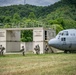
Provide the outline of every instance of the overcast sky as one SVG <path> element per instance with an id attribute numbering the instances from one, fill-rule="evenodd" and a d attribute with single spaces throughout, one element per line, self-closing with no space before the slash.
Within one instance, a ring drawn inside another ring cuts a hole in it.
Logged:
<path id="1" fill-rule="evenodd" d="M 45 6 L 50 5 L 60 0 L 25 0 L 26 2 L 26 4 L 28 4 L 40 6 Z M 15 5 L 20 4 L 24 4 L 24 0 L 0 0 L 0 6 Z"/>

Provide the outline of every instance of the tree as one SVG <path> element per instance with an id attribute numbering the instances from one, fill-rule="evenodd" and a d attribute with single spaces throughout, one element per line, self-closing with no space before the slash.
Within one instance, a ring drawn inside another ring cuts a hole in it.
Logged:
<path id="1" fill-rule="evenodd" d="M 13 16 L 13 22 L 18 23 L 19 23 L 21 19 L 18 13 L 15 13 Z"/>
<path id="2" fill-rule="evenodd" d="M 29 30 L 24 30 L 26 31 L 21 31 L 21 41 L 24 42 L 28 42 L 33 41 L 33 31 Z"/>
<path id="3" fill-rule="evenodd" d="M 63 25 L 64 29 L 75 28 L 76 28 L 76 21 L 72 20 L 64 19 L 63 21 Z"/>
<path id="4" fill-rule="evenodd" d="M 54 24 L 58 24 L 60 23 L 56 20 L 49 20 L 48 23 L 49 25 L 52 24 L 50 25 Z"/>
<path id="5" fill-rule="evenodd" d="M 4 26 L 4 28 L 10 28 L 11 27 L 7 22 Z"/>
<path id="6" fill-rule="evenodd" d="M 4 23 L 10 23 L 11 21 L 11 17 L 10 16 L 6 16 L 4 20 Z"/>
<path id="7" fill-rule="evenodd" d="M 5 16 L 0 16 L 0 23 L 3 23 L 4 22 Z"/>
<path id="8" fill-rule="evenodd" d="M 51 24 L 51 29 L 52 27 L 55 31 L 56 29 L 56 33 L 57 35 L 59 31 L 63 30 L 63 27 L 61 25 L 57 24 L 53 24 L 52 26 Z"/>
<path id="9" fill-rule="evenodd" d="M 69 3 L 72 4 L 76 5 L 76 0 L 61 0 L 61 1 L 66 3 L 69 4 Z"/>
<path id="10" fill-rule="evenodd" d="M 36 17 L 34 13 L 35 12 L 30 12 L 29 16 L 27 17 L 32 20 L 32 19 L 36 19 Z"/>

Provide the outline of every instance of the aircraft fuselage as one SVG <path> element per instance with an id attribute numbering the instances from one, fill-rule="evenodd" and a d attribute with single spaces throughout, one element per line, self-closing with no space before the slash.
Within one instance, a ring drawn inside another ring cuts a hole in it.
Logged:
<path id="1" fill-rule="evenodd" d="M 69 29 L 61 31 L 60 31 L 56 37 L 50 40 L 49 40 L 48 44 L 51 46 L 61 50 L 68 51 L 75 51 L 76 49 L 76 29 Z"/>

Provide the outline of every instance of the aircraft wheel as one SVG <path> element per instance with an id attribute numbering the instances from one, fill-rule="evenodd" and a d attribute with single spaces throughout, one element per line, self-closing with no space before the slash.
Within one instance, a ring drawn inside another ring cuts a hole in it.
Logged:
<path id="1" fill-rule="evenodd" d="M 72 53 L 70 50 L 69 53 Z"/>
<path id="2" fill-rule="evenodd" d="M 65 50 L 64 53 L 71 53 L 71 51 L 69 50 Z"/>
<path id="3" fill-rule="evenodd" d="M 65 50 L 64 53 L 67 53 L 67 50 Z"/>

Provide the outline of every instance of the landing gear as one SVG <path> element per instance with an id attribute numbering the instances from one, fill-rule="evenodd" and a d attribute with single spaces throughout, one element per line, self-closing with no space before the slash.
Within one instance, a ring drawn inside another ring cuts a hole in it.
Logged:
<path id="1" fill-rule="evenodd" d="M 71 53 L 71 51 L 69 50 L 65 50 L 64 53 Z"/>
<path id="2" fill-rule="evenodd" d="M 64 53 L 67 53 L 67 50 L 65 50 Z"/>

